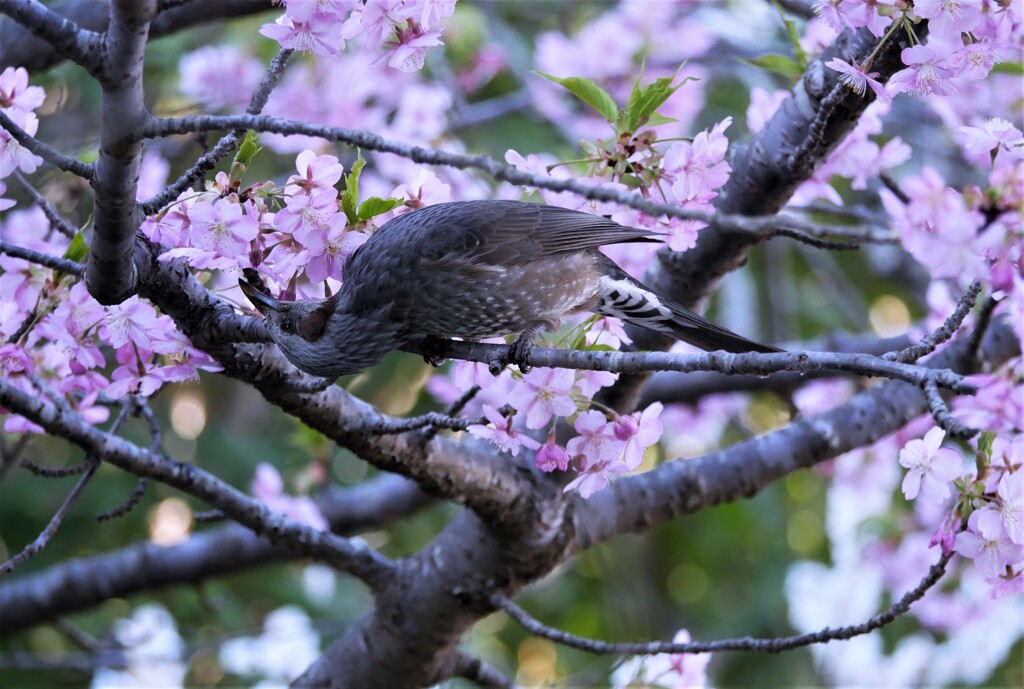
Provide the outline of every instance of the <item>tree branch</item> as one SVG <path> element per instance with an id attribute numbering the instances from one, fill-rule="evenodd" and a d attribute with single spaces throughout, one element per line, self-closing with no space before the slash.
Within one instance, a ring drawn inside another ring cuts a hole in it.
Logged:
<path id="1" fill-rule="evenodd" d="M 373 587 L 382 585 L 393 566 L 390 562 L 361 543 L 350 541 L 296 522 L 270 510 L 266 506 L 203 470 L 145 450 L 117 436 L 103 432 L 86 423 L 69 409 L 56 408 L 18 389 L 6 380 L 0 380 L 0 405 L 35 422 L 52 434 L 62 437 L 83 448 L 86 452 L 138 476 L 148 476 L 207 502 L 257 534 L 265 535 L 271 542 L 325 562 L 343 571 L 349 571 Z"/>
<path id="2" fill-rule="evenodd" d="M 583 550 L 597 543 L 625 533 L 645 531 L 656 524 L 712 505 L 752 496 L 787 473 L 809 467 L 858 447 L 866 446 L 897 430 L 930 408 L 921 388 L 897 381 L 888 381 L 859 394 L 834 410 L 812 417 L 798 418 L 786 427 L 698 458 L 667 462 L 648 472 L 624 478 L 587 500 L 577 502 L 574 516 L 578 538 L 576 549 Z M 1006 323 L 998 323 L 990 329 L 983 348 L 985 365 L 996 365 L 1020 354 L 1019 343 Z M 946 367 L 967 374 L 981 366 L 969 350 L 969 338 L 961 338 L 933 356 L 925 365 L 933 368 Z"/>
<path id="3" fill-rule="evenodd" d="M 149 34 L 153 38 L 170 35 L 185 29 L 212 23 L 218 20 L 249 15 L 270 10 L 275 6 L 272 0 L 217 0 L 217 2 L 203 2 L 201 12 L 187 5 L 161 11 L 153 20 Z M 33 36 L 11 21 L 0 21 L 0 70 L 8 66 L 22 66 L 31 71 L 44 70 L 62 61 L 69 56 L 66 51 L 56 49 L 48 43 Z M 52 4 L 49 8 L 55 13 L 75 23 L 84 30 L 89 30 L 97 34 L 94 50 L 98 52 L 100 40 L 98 36 L 107 30 L 110 12 L 109 0 L 69 0 Z M 25 0 L 2 0 L 13 4 Z"/>
<path id="4" fill-rule="evenodd" d="M 235 129 L 225 136 L 208 152 L 199 158 L 194 165 L 157 195 L 141 204 L 141 210 L 144 215 L 151 215 L 173 201 L 183 192 L 213 169 L 223 158 L 235 150 L 240 144 L 245 133 L 245 129 Z M 259 86 L 251 97 L 246 113 L 252 115 L 258 115 L 266 104 L 272 91 L 279 82 L 293 51 L 288 49 L 281 49 L 269 65 Z"/>
<path id="5" fill-rule="evenodd" d="M 70 560 L 13 581 L 0 584 L 0 630 L 9 634 L 52 620 L 56 617 L 84 611 L 113 598 L 125 597 L 174 585 L 195 584 L 214 577 L 227 575 L 270 563 L 294 559 L 299 555 L 291 549 L 274 545 L 267 539 L 235 523 L 192 535 L 182 543 L 171 546 L 159 546 L 150 542 L 143 542 L 109 553 Z M 348 489 L 334 488 L 316 499 L 334 534 L 345 535 L 385 527 L 396 519 L 411 514 L 430 502 L 415 484 L 397 476 L 384 475 Z"/>
<path id="6" fill-rule="evenodd" d="M 940 580 L 953 554 L 942 554 L 937 563 L 932 566 L 916 587 L 907 593 L 883 612 L 860 624 L 836 628 L 826 628 L 816 632 L 786 637 L 759 639 L 748 637 L 707 642 L 676 643 L 670 642 L 615 643 L 578 637 L 540 623 L 512 601 L 499 595 L 495 595 L 495 604 L 506 612 L 529 633 L 569 647 L 600 655 L 688 654 L 738 651 L 778 653 L 815 644 L 848 639 L 875 631 L 891 623 L 909 611 L 912 605 Z"/>
<path id="7" fill-rule="evenodd" d="M 69 58 L 84 68 L 91 74 L 95 75 L 99 65 L 102 37 L 97 33 L 81 28 L 72 20 L 34 0 L 0 0 L 0 12 L 7 15 L 34 36 L 44 42 L 44 50 L 55 53 L 62 59 Z M 11 40 L 16 47 L 20 44 L 30 44 L 23 31 L 17 31 L 6 22 L 0 28 L 0 46 L 6 46 Z M 31 59 L 12 61 L 9 53 L 15 52 L 10 48 L 0 47 L 0 65 L 0 69 L 6 66 L 24 66 L 32 70 L 36 66 Z"/>
<path id="8" fill-rule="evenodd" d="M 143 90 L 143 66 L 150 21 L 155 12 L 155 0 L 112 0 L 111 21 L 105 36 L 102 68 L 98 80 L 102 89 L 100 147 L 91 182 L 94 192 L 93 215 L 93 233 L 87 265 L 86 282 L 89 292 L 98 302 L 105 305 L 118 304 L 136 293 L 139 278 L 133 262 L 135 234 L 142 219 L 135 202 L 142 148 L 138 129 L 148 117 Z"/>

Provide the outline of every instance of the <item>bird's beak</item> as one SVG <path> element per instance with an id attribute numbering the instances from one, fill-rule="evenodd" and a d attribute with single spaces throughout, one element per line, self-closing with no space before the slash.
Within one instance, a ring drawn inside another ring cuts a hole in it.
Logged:
<path id="1" fill-rule="evenodd" d="M 243 292 L 253 305 L 265 316 L 271 312 L 279 310 L 279 301 L 264 293 L 248 282 L 239 278 L 239 285 Z"/>

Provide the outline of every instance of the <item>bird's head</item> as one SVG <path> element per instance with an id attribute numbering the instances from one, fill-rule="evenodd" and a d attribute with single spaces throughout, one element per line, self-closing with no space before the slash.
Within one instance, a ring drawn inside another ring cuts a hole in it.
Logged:
<path id="1" fill-rule="evenodd" d="M 340 293 L 327 299 L 306 299 L 287 302 L 276 299 L 241 278 L 239 284 L 243 292 L 254 306 L 262 313 L 271 336 L 287 359 L 302 371 L 319 377 L 334 378 L 359 372 L 376 363 L 389 351 L 398 345 L 393 335 L 338 308 Z"/>
<path id="2" fill-rule="evenodd" d="M 336 299 L 309 299 L 287 302 L 273 298 L 248 282 L 240 279 L 239 284 L 244 294 L 264 317 L 271 337 L 288 359 L 299 368 L 308 373 L 327 377 L 328 373 L 321 372 L 326 359 L 322 354 L 328 322 L 336 308 Z"/>

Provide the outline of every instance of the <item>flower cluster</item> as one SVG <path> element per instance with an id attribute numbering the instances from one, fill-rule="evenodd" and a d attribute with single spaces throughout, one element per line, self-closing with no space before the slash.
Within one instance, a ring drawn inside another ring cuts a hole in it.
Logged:
<path id="1" fill-rule="evenodd" d="M 368 51 L 384 50 L 378 61 L 386 60 L 389 67 L 408 72 L 419 70 L 423 66 L 427 48 L 442 45 L 439 31 L 433 28 L 454 12 L 456 0 L 370 0 L 364 3 L 352 0 L 285 0 L 285 13 L 273 23 L 264 25 L 259 33 L 276 41 L 284 48 L 309 52 L 322 56 L 334 56 L 345 48 L 346 42 L 360 37 Z"/>
<path id="2" fill-rule="evenodd" d="M 39 124 L 38 118 L 34 111 L 43 104 L 45 93 L 41 87 L 28 85 L 28 72 L 23 68 L 6 67 L 0 74 L 0 111 L 29 136 L 35 135 Z M 11 132 L 0 126 L 0 180 L 7 177 L 17 170 L 27 174 L 34 172 L 42 163 L 42 159 L 24 147 L 16 140 Z M 10 202 L 0 199 L 0 211 L 9 206 Z M 0 187 L 0 195 L 4 191 Z"/>

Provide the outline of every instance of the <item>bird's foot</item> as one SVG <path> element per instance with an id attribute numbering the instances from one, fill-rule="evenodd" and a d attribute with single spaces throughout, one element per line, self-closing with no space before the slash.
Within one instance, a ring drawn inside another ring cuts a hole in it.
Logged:
<path id="1" fill-rule="evenodd" d="M 432 335 L 426 335 L 420 343 L 420 350 L 424 360 L 428 364 L 434 367 L 439 367 L 445 363 L 446 359 L 441 353 L 445 340 Z"/>
<path id="2" fill-rule="evenodd" d="M 508 348 L 503 358 L 506 364 L 513 364 L 517 365 L 522 373 L 528 373 L 533 369 L 529 362 L 529 357 L 534 345 L 533 339 L 539 329 L 532 328 L 521 333 L 513 343 Z"/>

